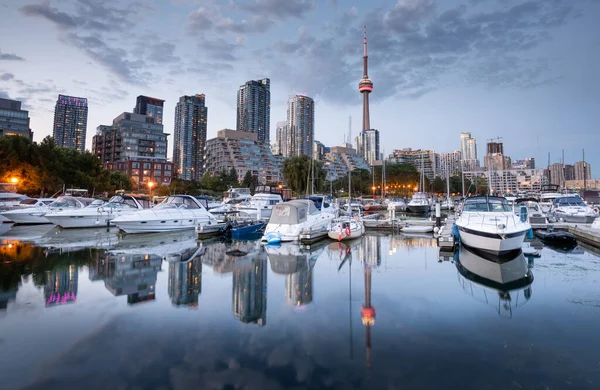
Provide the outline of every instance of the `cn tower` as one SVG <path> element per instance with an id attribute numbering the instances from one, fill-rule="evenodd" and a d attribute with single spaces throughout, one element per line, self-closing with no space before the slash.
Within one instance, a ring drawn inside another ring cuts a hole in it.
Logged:
<path id="1" fill-rule="evenodd" d="M 368 77 L 368 63 L 367 46 L 366 25 L 364 28 L 364 44 L 363 67 L 364 67 L 363 76 L 359 84 L 359 92 L 363 94 L 363 130 L 370 130 L 369 103 L 369 95 L 373 89 L 373 85 L 372 81 Z"/>

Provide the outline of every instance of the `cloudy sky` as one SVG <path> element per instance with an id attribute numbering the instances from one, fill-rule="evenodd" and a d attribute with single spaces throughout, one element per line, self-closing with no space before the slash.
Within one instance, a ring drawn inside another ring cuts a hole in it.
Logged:
<path id="1" fill-rule="evenodd" d="M 367 24 L 369 44 L 370 76 L 374 83 L 371 104 L 371 125 L 379 130 L 386 155 L 396 148 L 430 148 L 442 152 L 458 150 L 460 131 L 471 131 L 478 140 L 479 158 L 483 156 L 488 138 L 503 137 L 506 153 L 515 159 L 533 156 L 544 166 L 550 151 L 553 163 L 559 161 L 562 148 L 567 163 L 581 160 L 581 150 L 586 147 L 586 159 L 593 164 L 593 177 L 600 174 L 600 155 L 597 150 L 600 139 L 600 27 L 600 0 L 155 0 L 62 0 L 58 1 L 0 0 L 0 96 L 22 100 L 30 111 L 36 141 L 51 133 L 54 105 L 58 93 L 89 98 L 88 149 L 97 125 L 108 124 L 123 111 L 132 111 L 137 95 L 144 94 L 165 99 L 165 131 L 172 134 L 174 109 L 178 96 L 205 93 L 209 109 L 208 124 L 209 139 L 221 128 L 235 128 L 236 89 L 248 79 L 271 78 L 271 136 L 274 140 L 275 123 L 286 118 L 287 95 L 303 92 L 316 100 L 316 138 L 329 146 L 343 142 L 351 115 L 353 138 L 361 128 L 361 100 L 356 86 L 362 75 L 362 29 Z"/>

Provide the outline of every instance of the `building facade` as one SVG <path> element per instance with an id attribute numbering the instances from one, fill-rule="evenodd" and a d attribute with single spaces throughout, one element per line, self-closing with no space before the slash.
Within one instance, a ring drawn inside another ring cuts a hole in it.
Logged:
<path id="1" fill-rule="evenodd" d="M 413 150 L 409 148 L 399 150 L 393 150 L 392 154 L 389 156 L 388 161 L 392 163 L 407 163 L 413 165 L 419 172 L 423 171 L 425 176 L 431 181 L 437 176 L 437 159 L 435 151 L 431 150 Z"/>
<path id="2" fill-rule="evenodd" d="M 555 163 L 550 166 L 550 180 L 551 184 L 562 186 L 564 185 L 565 180 L 563 164 L 561 163 Z"/>
<path id="3" fill-rule="evenodd" d="M 268 144 L 259 142 L 257 134 L 226 129 L 218 131 L 216 138 L 207 140 L 205 148 L 204 165 L 204 172 L 209 174 L 216 175 L 224 171 L 229 172 L 233 167 L 238 175 L 238 180 L 241 182 L 248 171 L 254 176 L 258 177 L 259 184 L 263 184 L 282 181 L 281 168 L 281 160 L 276 158 L 272 153 Z"/>
<path id="4" fill-rule="evenodd" d="M 274 155 L 284 155 L 284 153 L 287 153 L 288 146 L 287 143 L 288 138 L 287 135 L 287 121 L 278 121 L 276 127 L 276 141 L 273 147 L 272 146 L 272 151 Z"/>
<path id="5" fill-rule="evenodd" d="M 588 163 L 584 161 L 579 161 L 574 164 L 575 176 L 575 180 L 579 180 L 582 181 L 586 180 L 590 180 L 592 179 L 591 170 L 591 165 Z"/>
<path id="6" fill-rule="evenodd" d="M 511 165 L 513 170 L 514 169 L 535 169 L 535 159 L 533 158 L 525 158 L 527 159 L 519 160 L 514 160 Z"/>
<path id="7" fill-rule="evenodd" d="M 286 148 L 286 154 L 281 154 L 285 157 L 296 157 L 305 155 L 312 156 L 313 152 L 314 128 L 314 100 L 308 96 L 300 95 L 293 95 L 288 98 L 287 117 L 287 136 L 284 141 L 290 146 Z"/>
<path id="8" fill-rule="evenodd" d="M 377 164 L 375 163 L 380 160 L 380 142 L 379 131 L 375 129 L 370 129 L 364 130 L 356 137 L 357 152 L 368 162 L 368 164 L 372 166 Z"/>
<path id="9" fill-rule="evenodd" d="M 167 161 L 167 138 L 169 134 L 163 133 L 163 126 L 155 123 L 155 118 L 139 114 L 125 112 L 114 119 L 112 126 L 101 125 L 97 129 L 96 134 L 93 138 L 92 152 L 100 158 L 106 169 L 124 172 L 129 176 L 135 186 L 139 187 L 152 182 L 158 185 L 167 185 L 171 183 L 173 172 L 173 164 Z"/>
<path id="10" fill-rule="evenodd" d="M 134 113 L 142 115 L 149 116 L 155 118 L 155 123 L 163 125 L 163 118 L 164 100 L 141 95 L 136 98 L 136 105 L 134 109 Z"/>
<path id="11" fill-rule="evenodd" d="M 30 120 L 28 111 L 21 109 L 21 102 L 14 100 L 0 98 L 0 136 L 18 135 L 23 136 L 31 140 L 33 139 L 33 134 L 30 128 Z"/>
<path id="12" fill-rule="evenodd" d="M 192 180 L 199 181 L 203 174 L 204 154 L 204 147 L 206 142 L 207 132 L 207 108 L 205 105 L 205 94 L 198 94 L 194 96 L 181 96 L 175 108 L 174 140 L 173 143 L 173 164 L 177 177 L 186 180 Z"/>
<path id="13" fill-rule="evenodd" d="M 461 152 L 457 151 L 447 153 L 441 153 L 437 154 L 437 160 L 436 164 L 437 170 L 436 174 L 440 177 L 444 179 L 450 177 L 459 175 L 461 171 Z"/>
<path id="14" fill-rule="evenodd" d="M 479 161 L 477 155 L 476 139 L 471 137 L 471 132 L 462 132 L 460 137 L 461 143 L 461 170 L 468 171 L 476 171 L 479 167 Z"/>
<path id="15" fill-rule="evenodd" d="M 55 106 L 53 132 L 53 137 L 56 145 L 83 152 L 85 148 L 87 128 L 88 102 L 86 98 L 75 97 L 63 95 L 59 95 Z"/>
<path id="16" fill-rule="evenodd" d="M 266 78 L 261 80 L 250 80 L 240 87 L 237 94 L 237 130 L 256 134 L 259 142 L 269 144 L 270 142 L 270 79 Z"/>
<path id="17" fill-rule="evenodd" d="M 356 150 L 348 143 L 330 147 L 328 151 L 325 154 L 325 160 L 324 167 L 327 173 L 327 180 L 335 180 L 346 175 L 350 172 L 359 169 L 371 170 L 371 167 L 362 156 L 358 154 Z"/>

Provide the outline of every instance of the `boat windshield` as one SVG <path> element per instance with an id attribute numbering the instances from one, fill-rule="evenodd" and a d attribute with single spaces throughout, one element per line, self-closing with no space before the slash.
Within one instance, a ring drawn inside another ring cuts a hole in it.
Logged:
<path id="1" fill-rule="evenodd" d="M 36 199 L 25 199 L 20 202 L 20 205 L 34 205 L 39 201 Z"/>
<path id="2" fill-rule="evenodd" d="M 463 211 L 472 212 L 508 212 L 512 211 L 511 207 L 508 205 L 507 201 L 503 198 L 491 198 L 482 196 L 482 197 L 469 198 L 465 202 Z"/>
<path id="3" fill-rule="evenodd" d="M 104 205 L 105 202 L 103 200 L 99 199 L 96 199 L 94 200 L 85 207 L 90 208 L 96 208 L 101 206 Z"/>
<path id="4" fill-rule="evenodd" d="M 193 209 L 199 209 L 199 206 L 192 198 L 188 197 L 175 196 L 171 197 L 171 196 L 166 199 L 160 204 L 155 207 L 155 209 L 167 209 L 172 208 Z"/>
<path id="5" fill-rule="evenodd" d="M 50 208 L 77 208 L 81 207 L 81 203 L 72 197 L 70 196 L 61 196 L 49 205 Z"/>
<path id="6" fill-rule="evenodd" d="M 135 202 L 132 198 L 125 198 L 121 196 L 113 196 L 109 201 L 108 203 L 103 206 L 106 208 L 138 208 Z"/>
<path id="7" fill-rule="evenodd" d="M 577 206 L 584 207 L 586 206 L 582 199 L 580 197 L 576 196 L 571 196 L 567 197 L 564 197 L 558 198 L 554 200 L 555 205 L 560 206 Z"/>

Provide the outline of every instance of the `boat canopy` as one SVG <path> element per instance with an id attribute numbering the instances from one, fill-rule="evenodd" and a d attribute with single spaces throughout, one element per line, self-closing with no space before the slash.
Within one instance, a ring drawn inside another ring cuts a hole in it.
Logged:
<path id="1" fill-rule="evenodd" d="M 513 210 L 508 204 L 507 200 L 503 197 L 483 196 L 479 196 L 475 197 L 471 197 L 465 200 L 463 211 L 468 212 L 509 212 Z"/>
<path id="2" fill-rule="evenodd" d="M 185 209 L 201 209 L 202 207 L 200 201 L 193 197 L 188 195 L 172 195 L 174 196 L 169 196 L 161 203 L 154 208 L 157 209 L 180 208 Z"/>
<path id="3" fill-rule="evenodd" d="M 312 201 L 300 200 L 292 200 L 284 203 L 280 203 L 274 206 L 269 223 L 280 224 L 286 224 L 293 225 L 301 223 L 307 220 L 307 215 L 311 214 L 315 214 L 319 212 Z"/>
<path id="4" fill-rule="evenodd" d="M 555 206 L 587 206 L 579 196 L 564 196 L 566 197 L 561 197 L 554 199 L 553 203 L 554 203 Z"/>

